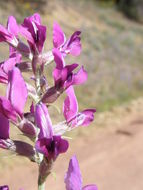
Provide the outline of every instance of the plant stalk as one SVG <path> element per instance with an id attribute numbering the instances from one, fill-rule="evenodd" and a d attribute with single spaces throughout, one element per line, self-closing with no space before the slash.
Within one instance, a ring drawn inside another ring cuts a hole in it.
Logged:
<path id="1" fill-rule="evenodd" d="M 45 182 L 43 183 L 38 185 L 38 190 L 45 190 Z"/>

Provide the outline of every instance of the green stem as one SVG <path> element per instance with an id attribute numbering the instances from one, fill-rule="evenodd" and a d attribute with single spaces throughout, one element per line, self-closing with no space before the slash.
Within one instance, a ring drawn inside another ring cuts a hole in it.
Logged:
<path id="1" fill-rule="evenodd" d="M 38 185 L 38 190 L 45 190 L 45 183 L 48 176 L 50 175 L 53 163 L 53 161 L 52 160 L 48 160 L 48 159 L 44 157 L 39 166 L 39 170 Z"/>
<path id="2" fill-rule="evenodd" d="M 38 185 L 38 190 L 45 190 L 45 182 L 43 183 Z"/>

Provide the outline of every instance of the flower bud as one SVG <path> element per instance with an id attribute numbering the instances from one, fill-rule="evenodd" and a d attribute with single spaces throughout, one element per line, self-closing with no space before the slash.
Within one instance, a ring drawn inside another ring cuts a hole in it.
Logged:
<path id="1" fill-rule="evenodd" d="M 37 130 L 33 123 L 27 119 L 24 118 L 20 123 L 18 126 L 18 127 L 24 134 L 30 138 L 35 138 L 37 133 Z"/>

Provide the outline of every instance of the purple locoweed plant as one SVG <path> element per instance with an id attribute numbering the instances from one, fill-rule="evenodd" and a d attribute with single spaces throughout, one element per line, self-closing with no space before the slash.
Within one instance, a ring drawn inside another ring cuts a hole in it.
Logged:
<path id="1" fill-rule="evenodd" d="M 76 63 L 67 65 L 65 62 L 65 58 L 69 54 L 77 57 L 81 51 L 81 42 L 80 38 L 81 32 L 76 30 L 67 40 L 60 26 L 56 23 L 54 23 L 53 30 L 53 49 L 47 52 L 44 52 L 44 46 L 46 39 L 46 26 L 42 25 L 40 14 L 36 13 L 29 17 L 25 18 L 22 24 L 18 24 L 13 16 L 10 16 L 8 20 L 7 27 L 0 25 L 0 42 L 6 42 L 9 46 L 9 58 L 6 60 L 0 63 L 0 83 L 4 83 L 7 87 L 5 96 L 0 96 L 0 148 L 6 149 L 15 153 L 18 155 L 27 157 L 31 161 L 37 163 L 39 167 L 38 186 L 39 190 L 45 190 L 45 182 L 52 169 L 54 163 L 59 155 L 67 152 L 69 145 L 68 140 L 64 137 L 66 132 L 74 129 L 80 126 L 88 126 L 94 119 L 94 114 L 97 110 L 89 108 L 79 112 L 78 104 L 74 90 L 74 86 L 83 84 L 87 79 L 87 73 L 82 65 L 76 72 L 76 69 L 80 66 Z M 78 164 L 76 157 L 73 157 L 70 162 L 68 171 L 65 180 L 67 190 L 96 190 L 97 188 L 93 184 L 82 188 L 82 182 Z M 50 117 L 49 108 L 59 97 L 62 93 L 66 93 L 66 97 L 63 104 L 63 115 L 65 120 L 61 121 L 54 125 Z M 14 125 L 20 130 L 23 135 L 28 137 L 33 142 L 29 144 L 25 141 L 15 140 L 10 138 L 10 129 L 12 123 Z M 50 63 L 54 64 L 54 68 L 52 74 L 54 84 L 53 86 L 49 86 L 45 73 Z M 24 108 L 28 99 L 32 100 L 28 111 L 26 112 Z M 24 79 L 26 73 L 31 73 L 31 76 L 28 82 Z M 9 189 L 8 186 L 1 186 L 0 189 L 4 190 Z M 26 44 L 21 39 L 26 38 Z"/>

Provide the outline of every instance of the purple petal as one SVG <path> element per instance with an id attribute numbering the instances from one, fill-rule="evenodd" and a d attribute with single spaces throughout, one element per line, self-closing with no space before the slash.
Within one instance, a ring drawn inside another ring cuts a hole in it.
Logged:
<path id="1" fill-rule="evenodd" d="M 0 190 L 9 190 L 9 187 L 6 185 L 2 186 L 0 186 Z"/>
<path id="2" fill-rule="evenodd" d="M 4 62 L 3 66 L 3 70 L 6 71 L 4 72 L 8 74 L 8 72 L 12 70 L 18 61 L 19 63 L 21 59 L 21 55 L 17 56 L 19 57 L 14 57 L 10 58 Z"/>
<path id="3" fill-rule="evenodd" d="M 55 22 L 53 26 L 53 44 L 55 48 L 58 48 L 64 44 L 66 40 L 65 34 L 63 32 L 60 26 Z"/>
<path id="4" fill-rule="evenodd" d="M 74 75 L 73 80 L 73 84 L 76 85 L 83 84 L 87 79 L 87 72 L 85 71 L 83 65 L 82 68 L 75 74 Z"/>
<path id="5" fill-rule="evenodd" d="M 0 114 L 0 139 L 8 139 L 9 137 L 9 122 L 7 118 L 1 113 Z"/>
<path id="6" fill-rule="evenodd" d="M 17 112 L 16 114 L 15 110 L 11 104 L 11 102 L 4 97 L 0 97 L 0 111 L 3 115 L 9 119 L 10 119 L 15 122 L 17 117 Z"/>
<path id="7" fill-rule="evenodd" d="M 8 31 L 6 28 L 1 25 L 0 26 L 0 42 L 1 42 L 5 41 L 3 42 L 7 41 L 5 42 L 9 41 L 8 42 L 12 40 L 12 36 Z"/>
<path id="8" fill-rule="evenodd" d="M 19 33 L 28 41 L 33 44 L 34 44 L 34 40 L 31 33 L 29 32 L 27 28 L 21 25 L 19 27 Z"/>
<path id="9" fill-rule="evenodd" d="M 84 187 L 83 186 L 82 190 L 98 190 L 96 185 L 88 185 Z"/>
<path id="10" fill-rule="evenodd" d="M 38 104 L 36 105 L 35 116 L 36 123 L 38 128 L 40 129 L 39 138 L 51 138 L 53 135 L 52 127 L 52 123 L 49 115 L 48 110 L 45 104 L 41 103 L 42 104 Z"/>
<path id="11" fill-rule="evenodd" d="M 10 44 L 15 47 L 17 47 L 18 43 L 18 41 L 15 35 L 9 32 L 8 29 L 7 29 L 1 25 L 0 26 L 0 42 L 6 42 Z"/>
<path id="12" fill-rule="evenodd" d="M 1 63 L 0 68 L 0 82 L 2 83 L 6 83 L 7 85 L 8 81 L 8 77 L 7 73 L 5 73 L 2 67 L 3 67 L 3 63 Z"/>
<path id="13" fill-rule="evenodd" d="M 46 39 L 46 27 L 41 25 L 37 25 L 37 29 L 38 29 L 37 33 L 37 37 L 36 41 L 38 41 L 36 43 L 39 53 L 41 53 L 43 49 L 44 43 Z"/>
<path id="14" fill-rule="evenodd" d="M 71 86 L 66 90 L 67 96 L 64 102 L 63 109 L 64 116 L 67 122 L 72 118 L 75 117 L 78 111 L 78 103 L 75 95 L 74 90 L 72 86 Z"/>
<path id="15" fill-rule="evenodd" d="M 47 157 L 49 156 L 49 151 L 48 153 L 47 147 L 51 142 L 52 140 L 51 139 L 43 138 L 42 139 L 38 139 L 36 142 L 35 147 L 37 151 L 43 154 Z"/>
<path id="16" fill-rule="evenodd" d="M 73 34 L 69 39 L 65 45 L 65 51 L 66 51 L 73 55 L 74 56 L 78 56 L 80 54 L 81 50 L 81 48 L 80 37 L 79 37 L 81 33 L 80 31 L 77 31 L 73 33 Z"/>
<path id="17" fill-rule="evenodd" d="M 45 155 L 49 160 L 51 159 L 55 160 L 59 154 L 63 153 L 67 151 L 68 147 L 69 146 L 68 141 L 67 141 L 63 139 L 59 136 L 55 136 L 52 138 L 44 138 L 37 140 L 36 145 L 36 147 L 35 145 L 37 151 Z"/>
<path id="18" fill-rule="evenodd" d="M 41 18 L 39 13 L 36 13 L 34 14 L 30 17 L 28 18 L 32 21 L 34 21 L 38 23 L 39 24 L 41 24 Z"/>
<path id="19" fill-rule="evenodd" d="M 37 49 L 39 54 L 40 53 L 42 52 L 44 43 L 46 39 L 46 27 L 42 25 L 41 26 L 41 22 L 40 15 L 37 13 L 29 17 L 25 18 L 23 23 L 20 27 L 20 32 L 27 40 L 29 44 L 32 51 L 34 51 L 34 53 L 37 53 Z"/>
<path id="20" fill-rule="evenodd" d="M 85 110 L 79 113 L 73 118 L 68 122 L 71 124 L 71 127 L 86 126 L 88 126 L 94 119 L 94 113 L 97 111 L 94 109 L 89 109 Z"/>
<path id="21" fill-rule="evenodd" d="M 14 68 L 10 73 L 9 71 L 8 79 L 9 83 L 8 84 L 7 92 L 7 96 L 15 110 L 16 110 L 18 114 L 22 115 L 23 113 L 24 108 L 27 98 L 28 94 L 25 82 L 18 68 Z"/>
<path id="22" fill-rule="evenodd" d="M 63 59 L 62 55 L 58 49 L 54 48 L 52 51 L 54 58 L 54 60 L 56 64 L 56 69 L 60 69 L 59 70 L 63 69 L 63 68 L 65 65 L 64 59 Z"/>
<path id="23" fill-rule="evenodd" d="M 71 64 L 73 65 L 68 65 L 63 68 L 62 70 L 56 69 L 54 69 L 53 74 L 53 76 L 55 83 L 56 88 L 60 89 L 61 88 L 65 88 L 65 89 L 69 87 L 73 82 L 73 75 L 72 71 L 79 65 L 77 64 Z"/>
<path id="24" fill-rule="evenodd" d="M 69 164 L 68 170 L 65 176 L 65 178 L 66 190 L 81 190 L 82 188 L 82 179 L 79 166 L 78 162 L 76 158 L 76 156 L 73 156 L 70 161 Z"/>
<path id="25" fill-rule="evenodd" d="M 89 109 L 85 110 L 80 113 L 83 117 L 83 120 L 81 124 L 83 126 L 88 126 L 94 119 L 94 114 L 96 111 L 96 109 Z M 80 120 L 79 124 L 81 122 Z"/>
<path id="26" fill-rule="evenodd" d="M 12 34 L 17 37 L 19 32 L 19 27 L 17 23 L 15 18 L 13 16 L 9 16 L 7 26 L 8 31 Z"/>
<path id="27" fill-rule="evenodd" d="M 53 140 L 57 143 L 54 144 L 56 144 L 56 148 L 58 152 L 58 154 L 63 153 L 65 153 L 67 150 L 69 146 L 68 141 L 64 139 L 61 138 L 61 136 L 53 136 Z"/>

